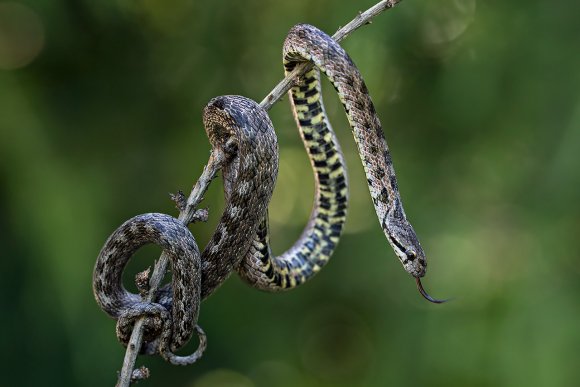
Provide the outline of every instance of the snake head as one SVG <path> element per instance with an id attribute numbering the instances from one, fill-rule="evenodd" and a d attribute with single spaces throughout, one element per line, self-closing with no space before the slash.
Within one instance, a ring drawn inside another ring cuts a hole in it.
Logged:
<path id="1" fill-rule="evenodd" d="M 237 127 L 235 117 L 231 116 L 237 112 L 232 110 L 232 106 L 235 106 L 236 96 L 220 96 L 214 98 L 208 103 L 204 109 L 203 116 L 204 126 L 213 150 L 216 152 L 221 152 L 226 159 L 230 160 L 236 156 L 238 152 L 238 141 L 235 130 L 231 128 Z"/>
<path id="2" fill-rule="evenodd" d="M 427 264 L 425 254 L 420 244 L 412 225 L 407 220 L 401 207 L 397 210 L 389 211 L 386 217 L 383 227 L 390 243 L 406 271 L 414 277 L 419 278 L 425 275 Z"/>
<path id="3" fill-rule="evenodd" d="M 430 302 L 439 304 L 448 301 L 433 298 L 426 292 L 421 283 L 420 278 L 424 276 L 426 271 L 426 257 L 413 228 L 406 218 L 400 203 L 396 203 L 395 209 L 388 213 L 384 222 L 383 227 L 389 241 L 404 267 L 408 273 L 415 277 L 418 290 L 423 297 Z"/>

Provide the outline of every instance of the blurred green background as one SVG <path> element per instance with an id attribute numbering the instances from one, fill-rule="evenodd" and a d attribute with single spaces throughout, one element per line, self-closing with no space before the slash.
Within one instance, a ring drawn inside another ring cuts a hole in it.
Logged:
<path id="1" fill-rule="evenodd" d="M 200 323 L 208 335 L 210 344 L 202 361 L 190 367 L 173 367 L 156 358 L 139 358 L 153 373 L 144 386 L 573 386 L 580 380 L 580 271 L 579 267 L 580 195 L 580 3 L 573 1 L 457 0 L 405 1 L 347 39 L 343 44 L 363 73 L 382 120 L 392 153 L 406 210 L 429 257 L 429 269 L 424 284 L 434 297 L 456 297 L 450 304 L 431 305 L 419 297 L 412 279 L 402 269 L 379 228 L 347 122 L 332 88 L 326 85 L 325 100 L 349 163 L 351 199 L 345 234 L 330 264 L 312 282 L 285 294 L 265 294 L 249 288 L 235 276 L 202 305 Z M 96 256 L 108 235 L 127 218 L 146 212 L 177 214 L 167 192 L 188 191 L 201 172 L 210 150 L 201 122 L 201 109 L 214 95 L 241 94 L 260 101 L 282 77 L 281 46 L 288 29 L 297 22 L 309 22 L 331 33 L 374 1 L 297 0 L 286 2 L 203 0 L 117 0 L 101 2 L 32 0 L 0 3 L 0 157 L 1 331 L 0 385 L 113 385 L 124 354 L 114 335 L 114 323 L 95 305 L 90 280 Z M 311 207 L 313 186 L 309 165 L 285 100 L 270 111 L 281 143 L 281 170 L 271 209 L 272 239 L 277 253 L 289 247 L 304 226 Z M 212 233 L 223 204 L 220 180 L 211 186 L 203 205 L 210 207 L 210 223 L 191 226 L 202 247 Z M 137 254 L 126 277 L 130 285 L 132 274 L 152 263 L 160 251 L 150 246 Z"/>

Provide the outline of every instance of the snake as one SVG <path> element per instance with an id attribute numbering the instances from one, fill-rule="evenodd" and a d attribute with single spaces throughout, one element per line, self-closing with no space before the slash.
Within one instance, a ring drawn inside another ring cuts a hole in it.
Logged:
<path id="1" fill-rule="evenodd" d="M 196 243 L 186 226 L 168 215 L 146 214 L 130 219 L 111 235 L 98 256 L 93 276 L 93 289 L 96 300 L 103 310 L 118 321 L 118 337 L 125 345 L 128 339 L 126 332 L 139 314 L 151 316 L 148 327 L 151 332 L 145 339 L 146 344 L 174 364 L 189 364 L 199 358 L 199 350 L 192 357 L 179 357 L 172 353 L 186 344 L 195 329 L 202 341 L 202 331 L 196 326 L 200 302 L 214 292 L 232 272 L 236 271 L 242 279 L 255 288 L 266 291 L 290 290 L 308 281 L 327 264 L 339 241 L 345 223 L 348 198 L 348 182 L 345 159 L 325 111 L 321 93 L 320 73 L 324 74 L 335 88 L 346 113 L 365 172 L 370 193 L 377 217 L 387 239 L 405 270 L 414 277 L 421 295 L 431 302 L 440 303 L 425 292 L 420 280 L 426 273 L 426 257 L 415 232 L 404 211 L 391 156 L 378 116 L 360 71 L 342 47 L 328 35 L 314 26 L 299 24 L 290 29 L 283 46 L 283 60 L 286 75 L 299 64 L 306 62 L 314 64 L 289 91 L 291 105 L 300 134 L 309 157 L 315 178 L 315 200 L 309 220 L 302 234 L 288 251 L 274 257 L 269 243 L 268 206 L 275 185 L 278 169 L 278 146 L 274 129 L 267 112 L 252 100 L 239 96 L 225 96 L 213 98 L 203 110 L 203 123 L 213 151 L 222 154 L 225 161 L 222 165 L 225 201 L 224 211 L 216 228 L 203 252 L 199 253 Z M 173 271 L 172 283 L 160 289 L 156 302 L 146 303 L 122 286 L 122 273 L 129 259 L 144 243 L 157 243 L 168 253 Z M 172 237 L 178 245 L 167 243 Z"/>
<path id="2" fill-rule="evenodd" d="M 99 306 L 111 317 L 117 320 L 117 335 L 122 344 L 127 345 L 135 318 L 147 316 L 142 352 L 149 354 L 159 352 L 163 358 L 173 364 L 182 365 L 191 364 L 199 358 L 205 347 L 205 334 L 196 324 L 198 318 L 200 301 L 214 291 L 234 270 L 248 250 L 272 195 L 278 171 L 278 150 L 277 139 L 270 119 L 266 111 L 255 102 L 242 96 L 221 96 L 211 100 L 203 110 L 203 123 L 214 153 L 221 155 L 225 197 L 224 211 L 209 242 L 201 254 L 189 229 L 174 217 L 162 214 L 143 214 L 130 219 L 121 225 L 106 241 L 97 258 L 93 274 L 93 292 Z M 140 295 L 129 292 L 122 284 L 122 274 L 130 258 L 139 248 L 148 243 L 153 243 L 161 247 L 168 256 L 173 274 L 171 283 L 159 289 L 156 301 L 148 303 L 141 300 Z M 195 330 L 201 340 L 198 349 L 191 356 L 178 356 L 173 353 L 187 343 Z"/>
<path id="3" fill-rule="evenodd" d="M 377 217 L 386 237 L 406 271 L 416 279 L 418 290 L 424 298 L 437 304 L 445 301 L 432 298 L 424 289 L 420 280 L 426 273 L 427 260 L 417 236 L 404 211 L 392 159 L 379 118 L 362 75 L 346 51 L 331 37 L 316 27 L 305 24 L 298 24 L 289 31 L 283 46 L 283 61 L 286 76 L 299 64 L 306 62 L 314 66 L 303 75 L 289 92 L 292 110 L 315 176 L 315 202 L 308 223 L 301 236 L 290 249 L 279 256 L 274 256 L 271 251 L 267 218 L 262 221 L 248 254 L 237 269 L 240 276 L 252 286 L 265 291 L 289 290 L 305 282 L 317 273 L 329 260 L 339 240 L 346 217 L 348 195 L 346 165 L 337 139 L 326 114 L 321 94 L 320 73 L 324 74 L 334 87 L 343 106 L 356 143 L 366 176 L 368 186 Z"/>
<path id="4" fill-rule="evenodd" d="M 188 341 L 192 334 L 199 310 L 199 294 L 200 278 L 199 274 L 200 268 L 200 253 L 194 238 L 187 228 L 176 219 L 168 215 L 156 213 L 151 213 L 136 216 L 123 223 L 106 241 L 97 259 L 93 277 L 93 288 L 96 299 L 101 308 L 112 317 L 118 320 L 117 332 L 122 341 L 128 341 L 131 323 L 137 316 L 147 315 L 144 337 L 146 352 L 153 351 L 149 342 L 160 336 L 159 351 L 165 358 L 170 357 L 172 352 Z M 143 302 L 139 295 L 128 292 L 122 285 L 122 273 L 131 256 L 141 247 L 150 243 L 160 246 L 169 257 L 174 275 L 172 279 L 173 299 L 181 301 L 173 305 L 164 298 L 154 303 Z M 172 321 L 176 323 L 174 330 L 169 330 L 167 325 L 169 310 L 172 314 Z"/>

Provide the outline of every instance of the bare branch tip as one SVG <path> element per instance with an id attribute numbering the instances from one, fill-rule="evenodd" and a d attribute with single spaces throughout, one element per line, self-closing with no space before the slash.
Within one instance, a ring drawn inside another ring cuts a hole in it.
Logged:
<path id="1" fill-rule="evenodd" d="M 149 292 L 150 288 L 149 279 L 150 277 L 151 267 L 148 267 L 147 269 L 143 271 L 136 274 L 135 279 L 135 283 L 137 288 L 139 292 L 142 297 L 146 297 Z"/>
<path id="2" fill-rule="evenodd" d="M 180 190 L 175 194 L 171 193 L 169 194 L 172 201 L 174 201 L 176 205 L 176 208 L 182 213 L 185 209 L 187 204 L 187 200 L 184 193 Z"/>
<path id="3" fill-rule="evenodd" d="M 149 378 L 150 374 L 150 371 L 144 366 L 139 367 L 141 368 L 135 369 L 133 370 L 131 376 L 131 383 L 132 383 Z"/>
<path id="4" fill-rule="evenodd" d="M 191 223 L 200 222 L 207 222 L 209 217 L 209 210 L 208 208 L 204 208 L 202 209 L 197 209 L 193 215 Z"/>

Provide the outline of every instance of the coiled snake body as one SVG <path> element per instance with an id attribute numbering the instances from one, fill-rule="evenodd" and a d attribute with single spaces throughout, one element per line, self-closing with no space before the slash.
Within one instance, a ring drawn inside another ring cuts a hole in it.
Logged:
<path id="1" fill-rule="evenodd" d="M 268 234 L 267 209 L 277 174 L 278 149 L 274 132 L 266 112 L 254 102 L 242 97 L 219 97 L 211 101 L 204 111 L 204 124 L 213 149 L 225 152 L 228 161 L 223 167 L 224 188 L 226 204 L 222 217 L 208 245 L 200 256 L 195 247 L 187 254 L 172 256 L 173 286 L 162 289 L 157 305 L 172 311 L 171 335 L 162 336 L 167 344 L 159 343 L 159 351 L 171 360 L 170 352 L 182 346 L 189 338 L 197 320 L 200 299 L 206 298 L 235 270 L 252 286 L 263 290 L 272 291 L 291 289 L 308 280 L 327 263 L 339 240 L 346 215 L 348 190 L 345 161 L 335 135 L 326 116 L 320 90 L 320 70 L 326 75 L 337 91 L 348 117 L 365 171 L 370 192 L 379 221 L 388 240 L 406 271 L 419 280 L 425 273 L 426 259 L 415 233 L 404 212 L 390 155 L 381 126 L 362 76 L 348 55 L 332 38 L 313 26 L 297 25 L 291 29 L 284 43 L 284 65 L 287 74 L 300 62 L 311 62 L 316 66 L 304 75 L 290 93 L 295 118 L 314 171 L 316 186 L 315 205 L 303 234 L 289 250 L 277 257 L 271 253 Z M 98 258 L 94 273 L 94 292 L 99 305 L 111 316 L 121 321 L 124 314 L 144 307 L 137 296 L 127 292 L 121 285 L 122 271 L 128 259 L 141 244 L 129 240 L 163 244 L 150 235 L 165 235 L 154 227 L 146 232 L 147 226 L 138 226 L 148 218 L 160 227 L 171 232 L 185 246 L 196 246 L 188 229 L 168 216 L 149 214 L 129 220 L 109 238 Z M 190 277 L 177 274 L 179 267 L 191 267 Z"/>
<path id="2" fill-rule="evenodd" d="M 159 351 L 163 357 L 175 364 L 189 364 L 198 357 L 199 351 L 190 357 L 175 356 L 172 352 L 184 345 L 190 337 L 197 320 L 200 299 L 205 298 L 226 279 L 248 250 L 260 221 L 264 216 L 273 191 L 278 170 L 278 150 L 277 141 L 272 124 L 266 112 L 255 102 L 240 96 L 215 97 L 204 109 L 203 120 L 213 151 L 223 153 L 226 160 L 222 168 L 226 198 L 225 208 L 213 237 L 200 255 L 192 235 L 186 227 L 170 216 L 158 214 L 145 214 L 129 220 L 110 236 L 98 256 L 93 276 L 93 288 L 96 300 L 103 310 L 118 321 L 118 338 L 127 345 L 132 320 L 139 315 L 141 309 L 145 315 L 167 321 L 166 316 L 160 316 L 162 310 L 172 310 L 171 330 L 168 334 L 166 327 L 152 326 L 150 336 L 154 339 L 161 335 Z M 147 242 L 161 245 L 171 260 L 173 275 L 171 286 L 161 288 L 157 303 L 144 304 L 138 295 L 129 293 L 122 285 L 122 272 L 131 255 L 141 246 Z M 167 242 L 170 238 L 182 249 L 176 250 Z M 144 348 L 149 353 L 156 351 L 156 342 L 151 342 L 153 348 Z"/>

